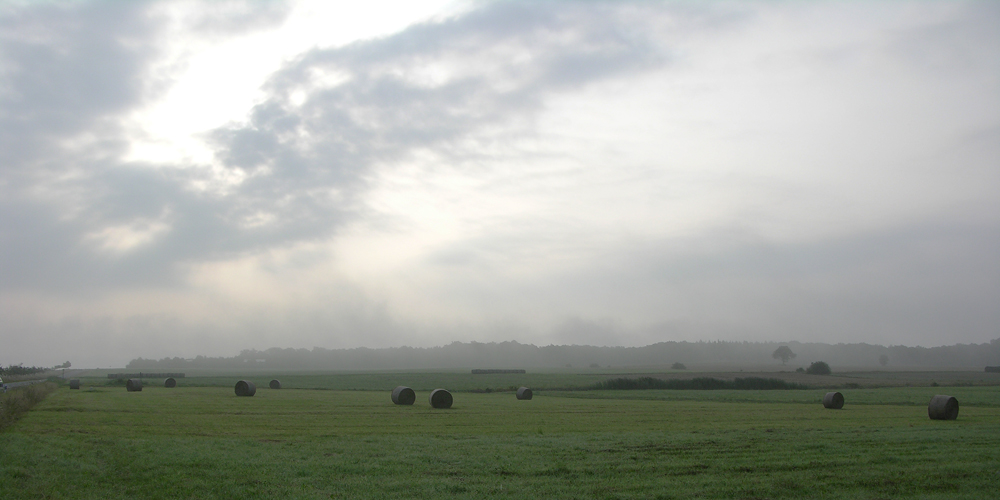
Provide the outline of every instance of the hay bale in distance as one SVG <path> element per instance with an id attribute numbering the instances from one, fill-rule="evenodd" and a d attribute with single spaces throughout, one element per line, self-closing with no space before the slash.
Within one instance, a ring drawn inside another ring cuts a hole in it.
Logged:
<path id="1" fill-rule="evenodd" d="M 516 398 L 519 400 L 531 400 L 533 396 L 532 390 L 529 388 L 521 386 L 516 393 Z"/>
<path id="2" fill-rule="evenodd" d="M 274 379 L 269 382 L 269 388 L 272 389 L 281 389 L 281 384 L 279 380 L 275 379 Z"/>
<path id="3" fill-rule="evenodd" d="M 80 389 L 80 380 L 78 379 L 72 379 L 69 381 L 69 385 L 70 389 Z"/>
<path id="4" fill-rule="evenodd" d="M 235 394 L 238 396 L 251 397 L 255 395 L 256 389 L 255 385 L 249 381 L 241 380 L 236 383 L 235 388 Z"/>
<path id="5" fill-rule="evenodd" d="M 164 380 L 164 387 L 167 388 L 174 388 L 178 385 L 176 381 L 173 377 L 169 377 Z"/>
<path id="6" fill-rule="evenodd" d="M 843 395 L 839 392 L 829 392 L 824 395 L 823 401 L 823 406 L 828 409 L 842 409 L 844 405 L 844 399 Z"/>
<path id="7" fill-rule="evenodd" d="M 959 406 L 957 399 L 953 397 L 945 395 L 935 395 L 931 400 L 928 406 L 928 414 L 930 419 L 941 420 L 954 420 L 958 418 Z"/>
<path id="8" fill-rule="evenodd" d="M 141 392 L 143 387 L 142 384 L 141 379 L 128 379 L 126 383 L 126 388 L 128 392 Z"/>
<path id="9" fill-rule="evenodd" d="M 414 404 L 416 398 L 415 393 L 411 388 L 404 386 L 398 386 L 391 392 L 391 399 L 394 404 L 401 405 L 410 405 Z"/>
<path id="10" fill-rule="evenodd" d="M 432 407 L 439 409 L 446 409 L 451 407 L 453 403 L 453 397 L 447 390 L 441 389 L 436 389 L 431 392 L 429 400 Z"/>

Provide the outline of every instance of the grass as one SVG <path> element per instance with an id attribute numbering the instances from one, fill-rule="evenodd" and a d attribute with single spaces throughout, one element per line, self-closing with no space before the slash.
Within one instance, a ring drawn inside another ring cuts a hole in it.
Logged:
<path id="1" fill-rule="evenodd" d="M 638 400 L 689 401 L 707 401 L 737 403 L 781 403 L 818 404 L 828 389 L 809 389 L 807 390 L 780 390 L 758 391 L 734 390 L 645 390 L 641 391 L 623 390 L 593 391 L 546 391 L 547 395 L 571 398 L 588 399 Z M 959 400 L 961 410 L 968 406 L 1000 408 L 1000 386 L 979 386 L 975 387 L 902 387 L 871 389 L 842 389 L 838 391 L 844 395 L 846 407 L 861 405 L 889 405 L 916 406 L 925 408 L 934 395 L 943 394 L 954 396 Z"/>
<path id="2" fill-rule="evenodd" d="M 725 389 L 748 390 L 772 390 L 809 389 L 804 384 L 790 383 L 780 379 L 756 377 L 736 378 L 732 381 L 706 377 L 699 377 L 691 379 L 670 379 L 666 380 L 652 377 L 638 377 L 636 378 L 620 378 L 610 379 L 596 384 L 593 388 L 597 390 L 644 390 L 659 389 L 682 390 L 718 390 Z"/>
<path id="3" fill-rule="evenodd" d="M 51 382 L 46 382 L 12 389 L 0 395 L 0 430 L 11 425 L 38 403 L 58 387 L 56 384 Z"/>
<path id="4" fill-rule="evenodd" d="M 121 387 L 60 388 L 0 435 L 0 498 L 199 498 L 602 498 L 992 498 L 1000 471 L 1000 390 L 996 387 L 957 387 L 946 390 L 963 402 L 958 421 L 928 420 L 924 396 L 939 388 L 849 389 L 845 410 L 824 410 L 819 402 L 824 390 L 750 391 L 536 391 L 532 401 L 517 401 L 512 393 L 453 392 L 456 402 L 451 410 L 432 410 L 426 401 L 430 391 L 419 388 L 415 406 L 393 406 L 388 391 L 259 389 L 255 398 L 236 398 L 232 386 L 168 389 L 150 384 L 140 393 L 128 393 Z"/>

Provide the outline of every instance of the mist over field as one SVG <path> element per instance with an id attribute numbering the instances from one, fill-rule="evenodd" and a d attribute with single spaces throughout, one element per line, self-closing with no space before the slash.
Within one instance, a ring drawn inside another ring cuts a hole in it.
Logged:
<path id="1" fill-rule="evenodd" d="M 594 356 L 573 354 L 564 364 L 629 364 L 664 345 L 706 346 L 752 343 L 764 362 L 778 344 L 801 345 L 802 357 L 825 356 L 821 344 L 884 346 L 893 362 L 924 349 L 960 345 L 994 346 L 1000 329 L 1000 3 L 979 1 L 749 2 L 374 1 L 355 4 L 314 0 L 85 2 L 4 2 L 0 9 L 0 364 L 120 367 L 135 359 L 231 358 L 241 351 L 420 352 L 432 365 L 435 352 L 493 343 L 524 346 L 593 346 Z M 838 351 L 844 365 L 868 366 L 873 359 Z M 539 365 L 560 360 L 539 355 Z"/>
<path id="2" fill-rule="evenodd" d="M 958 345 L 930 348 L 860 344 L 714 342 L 666 342 L 640 347 L 602 347 L 579 345 L 558 345 L 538 346 L 513 342 L 485 343 L 452 343 L 441 347 L 417 348 L 293 349 L 242 350 L 238 355 L 221 357 L 198 356 L 193 358 L 132 359 L 125 368 L 134 371 L 235 370 L 243 372 L 301 371 L 305 370 L 334 371 L 432 369 L 454 370 L 527 369 L 550 371 L 554 369 L 570 369 L 580 371 L 608 369 L 630 369 L 747 371 L 800 371 L 819 361 L 827 362 L 834 371 L 865 370 L 916 370 L 920 369 L 982 371 L 988 366 L 1000 366 L 1000 337 L 988 343 L 973 345 Z M 787 356 L 780 356 L 781 349 L 787 349 Z"/>

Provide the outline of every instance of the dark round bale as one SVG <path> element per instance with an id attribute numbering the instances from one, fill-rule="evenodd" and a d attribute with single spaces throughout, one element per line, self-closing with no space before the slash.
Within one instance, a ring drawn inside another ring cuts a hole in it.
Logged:
<path id="1" fill-rule="evenodd" d="M 959 406 L 957 399 L 953 397 L 945 395 L 936 395 L 931 400 L 928 406 L 928 412 L 929 418 L 937 420 L 954 420 L 958 418 Z"/>
<path id="2" fill-rule="evenodd" d="M 839 392 L 829 392 L 824 395 L 823 401 L 823 406 L 828 409 L 842 409 L 844 405 L 844 399 L 843 395 Z"/>
<path id="3" fill-rule="evenodd" d="M 404 386 L 398 386 L 391 392 L 391 399 L 394 404 L 401 405 L 410 405 L 414 404 L 416 398 L 415 393 L 411 388 Z"/>
<path id="4" fill-rule="evenodd" d="M 526 387 L 520 387 L 516 393 L 516 398 L 519 400 L 531 400 L 533 396 L 532 390 Z"/>
<path id="5" fill-rule="evenodd" d="M 126 388 L 128 392 L 138 392 L 142 391 L 143 386 L 142 385 L 141 379 L 128 379 L 126 383 Z"/>
<path id="6" fill-rule="evenodd" d="M 272 389 L 281 389 L 281 384 L 279 380 L 275 379 L 274 379 L 269 382 L 269 388 Z"/>
<path id="7" fill-rule="evenodd" d="M 164 387 L 169 388 L 174 388 L 178 385 L 176 381 L 173 377 L 169 377 L 164 380 Z"/>
<path id="8" fill-rule="evenodd" d="M 432 407 L 439 409 L 446 409 L 451 407 L 453 403 L 453 397 L 449 391 L 442 389 L 436 389 L 431 392 L 429 400 Z"/>
<path id="9" fill-rule="evenodd" d="M 69 381 L 69 385 L 70 389 L 80 389 L 80 380 L 78 379 L 72 379 Z"/>
<path id="10" fill-rule="evenodd" d="M 255 395 L 256 389 L 255 385 L 249 381 L 241 380 L 236 383 L 235 388 L 235 395 L 240 396 L 251 397 Z"/>

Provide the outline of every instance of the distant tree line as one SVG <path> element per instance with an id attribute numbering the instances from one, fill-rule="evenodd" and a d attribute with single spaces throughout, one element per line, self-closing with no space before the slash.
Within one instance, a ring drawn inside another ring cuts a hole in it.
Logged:
<path id="1" fill-rule="evenodd" d="M 26 367 L 19 364 L 20 365 L 12 365 L 5 367 L 0 366 L 0 376 L 13 376 L 30 375 L 44 372 L 49 370 L 51 368 L 31 366 Z"/>
<path id="2" fill-rule="evenodd" d="M 537 346 L 513 341 L 493 343 L 457 342 L 442 346 L 425 348 L 404 347 L 384 348 L 327 349 L 318 347 L 310 349 L 272 348 L 265 350 L 245 349 L 233 357 L 164 358 L 159 360 L 138 358 L 129 362 L 126 368 L 131 371 L 185 371 L 201 369 L 278 370 L 462 369 L 503 366 L 520 369 L 555 368 L 568 366 L 669 367 L 676 363 L 689 367 L 700 364 L 725 365 L 733 367 L 775 365 L 777 359 L 795 369 L 791 359 L 814 361 L 821 360 L 840 370 L 852 368 L 870 369 L 891 368 L 943 368 L 982 371 L 984 367 L 1000 365 L 1000 338 L 987 343 L 932 347 L 885 346 L 866 344 L 835 344 L 788 342 L 664 342 L 642 347 L 603 347 L 572 345 Z M 783 349 L 774 356 L 779 347 L 785 347 L 796 356 L 791 356 Z"/>

